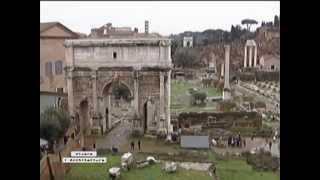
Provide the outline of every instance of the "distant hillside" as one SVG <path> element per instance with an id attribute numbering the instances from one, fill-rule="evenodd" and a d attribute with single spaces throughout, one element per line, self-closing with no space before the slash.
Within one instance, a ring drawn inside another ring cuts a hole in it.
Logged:
<path id="1" fill-rule="evenodd" d="M 192 36 L 193 40 L 194 48 L 199 54 L 197 61 L 197 63 L 200 67 L 204 67 L 208 66 L 209 62 L 213 56 L 216 58 L 218 66 L 224 61 L 224 44 L 230 44 L 231 46 L 230 61 L 231 59 L 231 69 L 236 69 L 242 66 L 244 54 L 244 47 L 246 40 L 250 39 L 254 39 L 258 46 L 258 60 L 262 55 L 269 54 L 275 54 L 280 55 L 280 25 L 275 26 L 271 23 L 264 23 L 263 21 L 263 25 L 254 32 L 250 32 L 245 29 L 242 29 L 239 25 L 231 27 L 231 31 L 209 29 L 202 32 L 196 32 L 186 31 L 178 34 L 174 34 L 169 37 L 172 39 L 172 53 L 173 57 L 176 50 L 182 47 L 183 37 L 188 36 Z"/>

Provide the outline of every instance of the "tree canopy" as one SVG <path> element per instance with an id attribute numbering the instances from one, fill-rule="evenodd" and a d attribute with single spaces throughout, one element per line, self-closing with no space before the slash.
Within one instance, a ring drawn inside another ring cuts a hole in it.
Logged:
<path id="1" fill-rule="evenodd" d="M 187 68 L 191 68 L 195 66 L 198 66 L 199 61 L 197 61 L 198 59 L 199 53 L 195 50 L 197 49 L 191 48 L 180 48 L 178 49 L 177 49 L 174 56 L 173 57 L 173 63 L 178 67 Z"/>
<path id="2" fill-rule="evenodd" d="M 276 15 L 275 14 L 274 21 L 274 25 L 275 27 L 279 27 L 280 23 L 280 20 L 278 16 Z"/>
<path id="3" fill-rule="evenodd" d="M 252 19 L 243 19 L 241 22 L 242 25 L 246 25 L 247 26 L 247 30 L 250 31 L 250 29 L 251 25 L 258 24 L 258 22 L 256 20 Z"/>
<path id="4" fill-rule="evenodd" d="M 62 138 L 67 131 L 69 127 L 70 123 L 70 119 L 68 113 L 62 109 L 60 108 L 48 107 L 44 112 L 40 114 L 40 137 L 47 140 L 51 143 L 55 140 Z"/>

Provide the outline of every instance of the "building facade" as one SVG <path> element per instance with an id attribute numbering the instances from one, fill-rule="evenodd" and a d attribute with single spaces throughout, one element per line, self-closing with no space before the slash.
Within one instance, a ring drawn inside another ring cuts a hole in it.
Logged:
<path id="1" fill-rule="evenodd" d="M 73 39 L 78 38 L 78 34 L 73 32 L 63 25 L 57 22 L 51 22 L 49 23 L 40 23 L 40 91 L 51 92 L 66 92 L 66 83 L 64 74 L 65 58 L 65 52 L 64 41 L 67 39 Z"/>
<path id="2" fill-rule="evenodd" d="M 193 37 L 191 36 L 185 36 L 183 39 L 183 47 L 192 48 L 193 46 Z"/>
<path id="3" fill-rule="evenodd" d="M 111 117 L 113 112 L 114 96 L 115 96 L 114 87 L 120 85 L 128 91 L 131 102 L 134 112 L 132 117 L 133 127 L 138 130 L 145 133 L 161 130 L 168 132 L 172 131 L 172 127 L 170 121 L 170 81 L 172 65 L 170 51 L 170 40 L 166 38 L 157 38 L 146 35 L 142 38 L 133 37 L 129 38 L 111 38 L 68 40 L 65 42 L 67 66 L 66 71 L 68 94 L 68 102 L 70 114 L 80 119 L 80 128 L 93 131 L 104 132 L 113 127 L 114 123 Z"/>
<path id="4" fill-rule="evenodd" d="M 264 71 L 280 71 L 280 57 L 272 55 L 265 55 L 260 58 L 260 69 Z"/>

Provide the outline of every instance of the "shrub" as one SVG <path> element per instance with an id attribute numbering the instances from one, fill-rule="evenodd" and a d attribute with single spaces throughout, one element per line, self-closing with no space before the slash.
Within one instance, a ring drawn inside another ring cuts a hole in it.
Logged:
<path id="1" fill-rule="evenodd" d="M 54 140 L 58 140 L 64 136 L 68 129 L 70 124 L 70 121 L 68 113 L 62 109 L 50 107 L 51 108 L 47 108 L 44 112 L 40 114 L 40 137 L 45 139 L 49 141 L 50 145 L 52 145 Z"/>
<path id="2" fill-rule="evenodd" d="M 260 171 L 274 171 L 278 170 L 279 166 L 279 162 L 278 158 L 274 157 L 271 156 L 270 152 L 260 151 L 256 154 L 246 153 L 241 154 L 244 155 L 246 158 L 248 164 L 252 166 L 253 169 Z"/>
<path id="3" fill-rule="evenodd" d="M 142 132 L 139 130 L 133 130 L 131 134 L 132 137 L 134 138 L 138 138 L 142 136 Z"/>
<path id="4" fill-rule="evenodd" d="M 233 102 L 224 101 L 220 102 L 219 106 L 221 111 L 228 112 L 232 110 L 232 109 L 236 107 L 236 104 Z"/>
<path id="5" fill-rule="evenodd" d="M 188 90 L 190 94 L 195 94 L 193 93 L 198 92 L 193 88 L 189 88 Z"/>
<path id="6" fill-rule="evenodd" d="M 206 93 L 202 92 L 194 92 L 193 94 L 192 92 L 191 104 L 194 105 L 203 105 L 205 104 L 205 100 L 207 97 Z"/>
<path id="7" fill-rule="evenodd" d="M 167 136 L 165 131 L 159 130 L 157 133 L 157 138 L 160 139 L 166 139 Z"/>
<path id="8" fill-rule="evenodd" d="M 254 106 L 256 107 L 254 108 L 266 108 L 266 103 L 261 101 L 257 101 Z"/>

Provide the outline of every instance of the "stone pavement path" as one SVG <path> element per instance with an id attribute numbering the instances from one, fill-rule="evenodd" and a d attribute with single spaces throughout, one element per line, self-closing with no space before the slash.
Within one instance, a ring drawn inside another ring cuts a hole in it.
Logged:
<path id="1" fill-rule="evenodd" d="M 118 148 L 122 145 L 120 144 L 129 144 L 128 140 L 132 127 L 131 129 L 131 124 L 126 120 L 122 120 L 116 127 L 107 134 L 100 138 L 96 140 L 96 143 L 97 149 L 111 149 L 112 147 L 113 146 L 117 148 Z"/>

